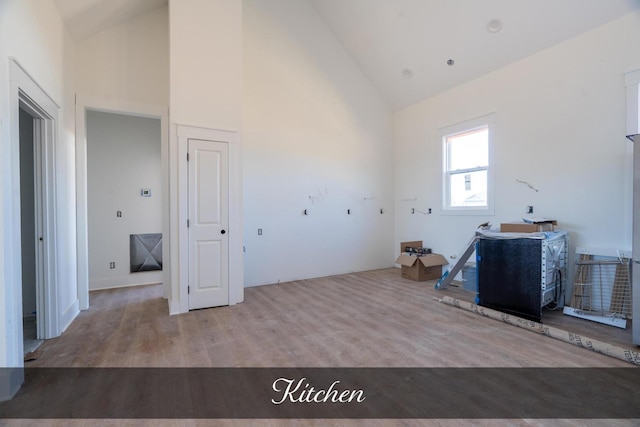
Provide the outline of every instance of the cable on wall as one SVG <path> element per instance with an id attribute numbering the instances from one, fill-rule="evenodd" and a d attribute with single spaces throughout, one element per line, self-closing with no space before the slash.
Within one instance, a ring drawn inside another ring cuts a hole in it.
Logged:
<path id="1" fill-rule="evenodd" d="M 527 186 L 531 189 L 535 191 L 536 192 L 540 191 L 529 183 L 525 181 L 518 179 L 516 179 L 516 182 L 523 184 Z"/>

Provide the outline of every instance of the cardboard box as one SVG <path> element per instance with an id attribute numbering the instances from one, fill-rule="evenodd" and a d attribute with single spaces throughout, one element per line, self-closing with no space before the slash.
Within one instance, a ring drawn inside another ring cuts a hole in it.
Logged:
<path id="1" fill-rule="evenodd" d="M 405 278 L 416 281 L 437 280 L 442 276 L 442 265 L 448 264 L 447 260 L 440 254 L 430 254 L 422 256 L 411 256 L 403 253 L 396 259 L 396 263 L 401 264 L 402 272 L 402 277 Z"/>
<path id="2" fill-rule="evenodd" d="M 422 247 L 423 243 L 422 241 L 411 241 L 409 242 L 401 242 L 400 245 L 400 253 L 404 253 L 407 252 L 406 248 L 418 248 Z"/>
<path id="3" fill-rule="evenodd" d="M 554 231 L 554 226 L 558 223 L 554 219 L 553 221 L 534 223 L 517 222 L 501 223 L 500 228 L 500 232 L 509 232 L 524 233 L 539 232 Z"/>
<path id="4" fill-rule="evenodd" d="M 395 262 L 401 265 L 402 273 L 402 277 L 408 279 L 416 281 L 437 280 L 442 276 L 442 265 L 448 264 L 447 260 L 441 254 L 430 254 L 422 256 L 410 256 L 404 252 L 406 247 L 422 247 L 422 241 L 415 241 L 413 242 L 402 242 L 400 248 L 401 253 Z"/>

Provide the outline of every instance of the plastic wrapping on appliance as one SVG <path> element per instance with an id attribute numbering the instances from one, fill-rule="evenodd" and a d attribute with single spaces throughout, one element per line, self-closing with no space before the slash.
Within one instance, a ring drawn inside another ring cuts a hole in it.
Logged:
<path id="1" fill-rule="evenodd" d="M 509 232 L 501 232 L 489 230 L 476 230 L 476 236 L 485 239 L 521 239 L 525 238 L 528 239 L 549 240 L 559 238 L 567 234 L 567 231 L 554 231 L 532 232 L 525 233 Z"/>

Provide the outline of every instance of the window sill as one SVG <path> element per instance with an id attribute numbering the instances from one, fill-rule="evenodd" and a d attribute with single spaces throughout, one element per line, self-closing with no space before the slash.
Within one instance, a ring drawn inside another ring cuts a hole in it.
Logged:
<path id="1" fill-rule="evenodd" d="M 494 211 L 493 207 L 487 207 L 485 208 L 443 208 L 440 213 L 443 215 L 454 216 L 494 216 Z"/>

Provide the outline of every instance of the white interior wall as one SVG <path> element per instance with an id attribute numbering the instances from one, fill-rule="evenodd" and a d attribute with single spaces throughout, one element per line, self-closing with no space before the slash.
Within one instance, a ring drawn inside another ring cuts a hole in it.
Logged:
<path id="1" fill-rule="evenodd" d="M 168 6 L 164 6 L 100 32 L 79 42 L 77 48 L 76 71 L 78 75 L 77 144 L 78 179 L 77 183 L 78 199 L 78 245 L 80 258 L 78 275 L 88 283 L 88 224 L 86 176 L 86 128 L 85 117 L 87 108 L 150 117 L 160 117 L 162 122 L 162 154 L 161 167 L 163 175 L 162 189 L 157 194 L 166 193 L 168 188 L 168 126 L 169 84 L 169 37 Z M 168 247 L 168 201 L 166 196 L 163 200 L 164 225 L 163 232 L 164 244 Z M 88 306 L 88 291 L 87 286 L 80 295 L 83 308 Z M 164 282 L 168 283 L 169 271 L 168 265 L 164 265 Z"/>
<path id="2" fill-rule="evenodd" d="M 76 186 L 75 115 L 76 78 L 75 67 L 76 54 L 75 49 L 75 43 L 66 29 L 61 28 L 58 33 L 63 39 L 61 54 L 63 58 L 63 69 L 61 77 L 63 96 L 58 103 L 60 110 L 58 117 L 58 140 L 55 148 L 57 167 L 56 195 L 58 231 L 57 251 L 58 275 L 59 309 L 62 316 L 60 333 L 67 328 L 78 313 L 79 304 L 77 267 Z"/>
<path id="3" fill-rule="evenodd" d="M 171 271 L 170 313 L 179 313 L 188 310 L 185 276 L 188 265 L 185 251 L 180 251 L 180 240 L 187 234 L 186 221 L 179 220 L 186 217 L 186 180 L 184 164 L 179 166 L 179 159 L 186 159 L 185 153 L 178 150 L 182 147 L 177 130 L 179 125 L 233 132 L 229 137 L 230 161 L 229 249 L 230 253 L 229 278 L 230 304 L 243 301 L 244 293 L 242 246 L 242 190 L 241 160 L 242 144 L 242 0 L 169 0 L 170 93 L 169 180 L 170 237 Z"/>
<path id="4" fill-rule="evenodd" d="M 129 234 L 162 233 L 162 195 L 161 186 L 162 178 L 160 156 L 161 127 L 159 119 L 123 115 L 94 111 L 87 111 L 88 214 L 89 244 L 89 289 L 101 289 L 162 282 L 162 271 L 154 271 L 130 273 L 129 250 Z M 151 197 L 141 197 L 142 188 L 151 190 Z M 110 262 L 115 262 L 115 269 L 110 269 Z M 117 218 L 117 211 L 123 214 Z"/>
<path id="5" fill-rule="evenodd" d="M 309 2 L 296 0 L 244 0 L 243 6 L 244 50 L 244 168 L 245 285 L 251 286 L 386 267 L 393 265 L 393 157 L 390 111 Z"/>
<path id="6" fill-rule="evenodd" d="M 58 291 L 56 303 L 61 315 L 61 330 L 65 329 L 77 313 L 77 305 L 75 213 L 74 112 L 74 44 L 64 27 L 57 10 L 50 0 L 5 0 L 0 3 L 0 64 L 0 126 L 0 158 L 2 162 L 0 177 L 0 188 L 3 208 L 0 212 L 0 242 L 0 268 L 3 284 L 0 288 L 0 347 L 0 366 L 21 366 L 21 324 L 17 323 L 21 313 L 21 295 L 19 248 L 20 242 L 19 221 L 10 206 L 15 206 L 13 199 L 18 183 L 11 164 L 12 152 L 10 117 L 10 105 L 8 65 L 9 58 L 15 58 L 39 85 L 60 107 L 57 126 L 56 157 L 56 173 L 57 246 L 56 261 Z"/>
<path id="7" fill-rule="evenodd" d="M 168 7 L 164 6 L 94 35 L 78 43 L 76 67 L 78 96 L 83 100 L 93 100 L 114 105 L 124 104 L 123 108 L 133 103 L 167 107 L 169 103 L 169 46 Z"/>
<path id="8" fill-rule="evenodd" d="M 170 86 L 171 122 L 219 129 L 240 131 L 242 121 L 242 0 L 171 0 L 169 4 L 170 16 Z"/>
<path id="9" fill-rule="evenodd" d="M 640 13 L 633 13 L 613 22 L 401 111 L 394 115 L 396 206 L 395 242 L 421 239 L 429 246 L 448 257 L 461 251 L 479 224 L 488 221 L 496 225 L 502 222 L 518 220 L 524 216 L 526 205 L 534 205 L 534 215 L 557 219 L 560 228 L 569 231 L 571 254 L 577 246 L 629 249 L 631 245 L 631 184 L 628 171 L 630 147 L 624 137 L 625 123 L 625 94 L 623 73 L 638 66 L 640 58 L 637 42 L 640 38 Z M 442 155 L 437 129 L 492 112 L 496 112 L 496 129 L 493 139 L 495 182 L 495 216 L 440 216 Z M 434 209 L 433 215 L 410 214 L 410 207 Z M 540 191 L 535 192 L 515 179 L 527 181 Z M 417 197 L 415 202 L 402 201 Z"/>

